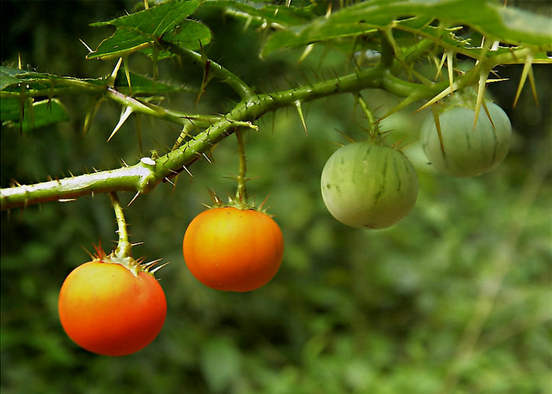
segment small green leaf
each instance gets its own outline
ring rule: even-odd
[[[200,22],[184,20],[199,8],[200,1],[190,1],[184,2],[168,1],[152,8],[105,22],[96,23],[92,26],[102,26],[111,25],[118,28],[112,36],[102,41],[96,50],[88,55],[87,59],[108,59],[126,56],[140,50],[149,56],[153,56],[153,46],[157,46],[162,49],[161,40],[191,49],[197,49],[201,45],[206,45],[211,40],[211,31]],[[160,51],[157,60],[172,56],[168,51]]]
[[[91,92],[103,91],[105,85],[102,78],[96,79],[87,78],[82,79],[71,77],[64,77],[52,74],[34,72],[1,66],[0,68],[2,97],[11,96],[21,96],[30,95],[37,96],[41,95],[50,97],[62,90],[68,91],[82,89]]]
[[[313,12],[313,6],[300,7],[288,6],[284,5],[278,6],[268,5],[261,8],[239,3],[225,2],[209,2],[205,5],[227,5],[229,13],[236,17],[246,19],[250,19],[258,24],[272,24],[277,26],[301,26],[311,21],[317,17]]]
[[[1,101],[1,112],[0,112],[2,124],[4,126],[21,129],[24,133],[59,122],[68,121],[69,117],[65,108],[61,102],[56,99],[46,100],[35,102],[30,106],[24,105],[24,117],[21,121],[21,104],[18,99],[2,98]]]
[[[179,26],[173,30],[163,35],[162,40],[165,42],[171,43],[181,47],[193,50],[196,50],[203,46],[207,45],[211,40],[211,32],[209,28],[201,22],[189,20],[186,20],[181,22]]]
[[[200,5],[200,1],[168,1],[154,7],[105,22],[92,23],[91,26],[104,26],[109,25],[117,27],[125,27],[137,30],[149,35],[160,37],[167,32],[175,28],[179,22],[193,14]]]
[[[98,59],[102,60],[122,57],[148,47],[153,44],[150,39],[141,35],[139,32],[133,29],[123,28],[118,28],[112,36],[102,41],[96,50],[87,55],[87,59]]]
[[[1,80],[0,85],[2,91],[19,91],[21,82],[25,84],[25,89],[44,89],[49,88],[50,84],[47,80],[52,80],[62,78],[51,74],[41,73],[18,69],[0,66],[0,72]]]
[[[5,87],[19,83],[19,78],[18,80],[17,76],[19,72],[20,74],[21,70],[0,66],[0,90],[3,90]]]
[[[134,95],[140,95],[163,94],[173,92],[191,91],[192,89],[182,86],[177,86],[157,81],[145,76],[133,72],[129,72],[131,88],[130,90],[126,74],[123,71],[119,72],[115,81],[115,89],[120,92],[127,95],[131,94]]]

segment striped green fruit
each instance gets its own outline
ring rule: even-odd
[[[344,145],[332,155],[324,166],[321,177],[321,188],[323,200],[328,210],[338,221],[353,227],[380,229],[388,227],[398,222],[409,214],[415,204],[418,193],[418,179],[417,174],[413,166],[403,153],[389,146],[377,144],[367,141]]]
[[[504,159],[509,151],[511,140],[511,125],[507,115],[499,106],[490,102],[485,102],[492,122],[482,107],[474,130],[475,111],[472,107],[460,106],[455,106],[445,109],[439,116],[439,121],[442,138],[442,147],[434,120],[433,114],[428,115],[421,128],[421,139],[423,148],[427,158],[436,169],[442,173],[455,177],[471,177],[480,175],[490,171],[500,164]]]

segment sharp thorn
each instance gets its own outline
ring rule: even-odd
[[[136,199],[137,199],[140,194],[140,192],[137,192],[131,200],[127,205],[128,208]]]
[[[294,103],[298,112],[302,125],[306,135],[308,135],[308,131],[303,113],[301,105],[301,102],[298,100]]]
[[[203,152],[202,151],[202,155],[209,164],[212,164],[212,160]]]
[[[185,169],[183,170],[187,172],[190,177],[193,177],[193,175],[190,171],[186,166],[182,166],[183,169]]]
[[[85,47],[89,52],[90,53],[95,52],[81,39],[79,39],[79,40]]]
[[[58,202],[62,203],[73,202],[77,200],[76,198],[68,198],[66,199],[58,199]]]
[[[149,267],[154,265],[158,263],[163,260],[160,258],[146,263],[142,263],[142,266],[147,267]]]
[[[516,106],[522,90],[525,84],[526,80],[529,75],[530,79],[530,83],[532,79],[532,67],[533,55],[531,54],[529,55],[528,55],[524,64],[520,81],[518,85],[518,87],[514,100],[513,107],[515,108]],[[533,86],[534,82],[533,80],[532,84]]]
[[[473,126],[473,130],[475,130],[477,123],[480,110],[481,107],[484,100],[484,96],[486,88],[486,83],[489,72],[482,71],[480,75],[477,94],[475,113],[474,123]]]
[[[113,131],[107,140],[109,142],[112,138],[118,131],[125,121],[126,121],[133,111],[134,110],[130,107],[126,107],[122,113],[119,120],[118,124],[115,127]]]
[[[164,267],[168,265],[171,262],[167,262],[161,265],[156,267],[149,272],[152,274],[153,274]]]

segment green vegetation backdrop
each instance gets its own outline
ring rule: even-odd
[[[304,107],[308,131],[306,135],[295,110],[266,115],[259,123],[261,133],[247,133],[250,189],[260,203],[268,194],[270,209],[283,231],[286,243],[283,266],[273,281],[258,291],[243,294],[218,292],[202,285],[189,274],[182,257],[181,244],[186,225],[210,202],[207,187],[222,195],[233,192],[234,182],[225,178],[237,173],[236,142],[230,137],[213,151],[214,163],[198,162],[191,167],[194,176],[180,175],[176,187],[166,183],[134,203],[126,212],[132,242],[145,241],[133,254],[171,262],[157,274],[168,298],[168,318],[160,335],[150,346],[134,355],[116,358],[98,356],[77,348],[63,332],[57,316],[57,295],[65,276],[88,258],[86,251],[99,241],[108,249],[116,242],[115,221],[108,196],[83,197],[72,203],[49,203],[1,214],[1,389],[3,394],[64,393],[295,393],[420,393],[551,394],[552,270],[550,152],[552,67],[535,65],[539,107],[527,86],[515,110],[512,106],[522,66],[502,67],[499,74],[512,80],[490,86],[492,96],[511,118],[515,137],[512,149],[504,164],[487,175],[471,179],[453,179],[437,174],[426,162],[416,138],[422,114],[410,115],[416,104],[388,119],[382,126],[411,144],[404,151],[416,166],[420,179],[420,196],[412,214],[389,230],[367,231],[348,228],[335,221],[325,209],[319,191],[319,177],[325,161],[343,140],[339,131],[360,139],[364,122],[351,96],[338,96],[314,102]],[[119,116],[119,107],[103,105],[89,133],[80,135],[88,100],[73,98],[68,103],[71,121],[22,135],[17,130],[1,128],[1,187],[7,187],[12,179],[31,183],[61,174],[79,174],[99,164],[101,169],[116,168],[122,160],[133,164],[145,152],[171,145],[179,131],[162,123],[142,119],[140,139],[134,121],[128,121],[110,143],[105,142]],[[42,72],[87,77],[106,75],[113,69],[113,61],[85,61],[86,49],[78,42],[79,38],[94,48],[106,35],[105,28],[89,28],[88,23],[111,19],[134,7],[133,1],[2,1],[2,65],[16,66],[19,52],[24,63]],[[209,46],[209,56],[263,89],[282,88],[318,75],[327,76],[347,63],[347,54],[316,52],[299,64],[300,52],[276,52],[261,62],[257,57],[260,37],[253,29],[243,30],[243,23],[214,11],[196,15],[213,29],[214,42]],[[199,68],[180,69],[175,61],[161,63],[163,78],[184,83],[202,78]],[[202,110],[219,111],[229,105],[219,100],[228,87],[213,83],[200,103]],[[397,98],[375,89],[364,95],[378,116],[397,103]],[[545,1],[508,2],[552,16],[550,4]],[[193,108],[196,92],[170,99],[171,108]],[[133,66],[151,74],[151,62],[136,57]],[[134,193],[125,193],[120,196],[126,204]]]

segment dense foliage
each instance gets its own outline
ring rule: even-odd
[[[249,88],[260,94],[295,89],[305,96],[299,114],[293,102],[259,110],[258,131],[247,130],[248,187],[259,203],[270,194],[267,204],[283,232],[286,247],[281,268],[271,283],[251,293],[221,293],[202,285],[188,272],[182,257],[182,237],[189,222],[210,202],[208,188],[232,195],[236,183],[228,178],[238,172],[235,140],[221,131],[221,143],[204,148],[208,161],[197,155],[184,158],[191,175],[184,171],[137,197],[125,211],[132,242],[146,242],[134,248],[134,255],[171,262],[156,274],[167,296],[167,320],[159,337],[143,351],[122,358],[100,357],[79,348],[67,338],[58,320],[58,291],[68,273],[89,259],[85,251],[100,240],[107,249],[116,238],[111,202],[105,194],[88,191],[72,202],[51,202],[2,212],[1,275],[1,388],[3,393],[182,393],[545,393],[550,390],[551,366],[550,352],[552,255],[550,218],[551,174],[550,151],[552,70],[545,57],[552,45],[551,35],[538,25],[552,18],[547,2],[508,2],[506,9],[494,2],[449,0],[440,2],[372,0],[361,4],[354,15],[337,0],[326,20],[327,2],[297,4],[289,11],[280,1],[261,9],[257,2],[235,4],[232,11],[207,3],[182,2],[192,19],[165,27],[167,45],[207,55],[213,68],[222,65],[239,79],[221,84],[220,74],[205,79],[205,59],[157,53],[135,37],[128,41],[130,76],[122,65],[114,83],[119,93],[103,96],[104,77],[112,73],[122,48],[109,44],[129,30],[87,25],[134,12],[135,2],[2,2],[2,77],[1,188],[59,179],[142,164],[140,158],[171,153],[183,127],[172,114],[204,114],[189,131],[198,136],[211,120],[236,108]],[[449,85],[446,63],[435,88],[419,88],[390,78],[387,85],[367,78],[360,94],[376,120],[407,99],[403,108],[378,123],[389,143],[398,143],[417,170],[420,185],[418,200],[409,216],[386,230],[357,230],[338,223],[326,210],[320,194],[320,177],[324,164],[345,138],[364,139],[368,121],[355,94],[309,96],[306,88],[374,66],[380,59],[376,54],[385,40],[379,30],[398,24],[393,36],[404,60],[416,46],[411,40],[414,31],[441,48],[459,52],[454,74],[476,90],[479,73],[466,77],[480,53],[481,33],[509,44],[488,56],[508,54],[518,42],[533,50],[531,71],[521,49],[518,61],[496,67],[498,77],[511,80],[488,84],[488,95],[509,114],[514,133],[511,151],[501,166],[479,178],[455,179],[442,175],[429,166],[418,138],[419,127],[430,110],[413,112]],[[416,66],[403,72],[401,63],[392,65],[396,79],[435,78],[435,64],[420,55]],[[25,80],[37,93],[33,112],[3,98],[22,93],[9,84]],[[154,109],[171,109],[168,116],[136,111],[116,130],[129,96]],[[438,14],[448,27],[464,25],[447,36],[432,21]],[[136,196],[133,184],[119,195],[125,206]],[[97,51],[87,61],[79,38]],[[526,75],[529,80],[517,99],[518,84]],[[421,19],[392,22],[407,14]],[[87,119],[102,97],[92,122]],[[541,8],[516,12],[516,6]],[[304,46],[320,41],[308,54]],[[18,53],[25,73],[18,72]],[[537,106],[529,82],[534,81]],[[56,88],[56,102],[47,92]],[[522,21],[504,25],[494,21]],[[186,136],[179,148],[192,140]]]

